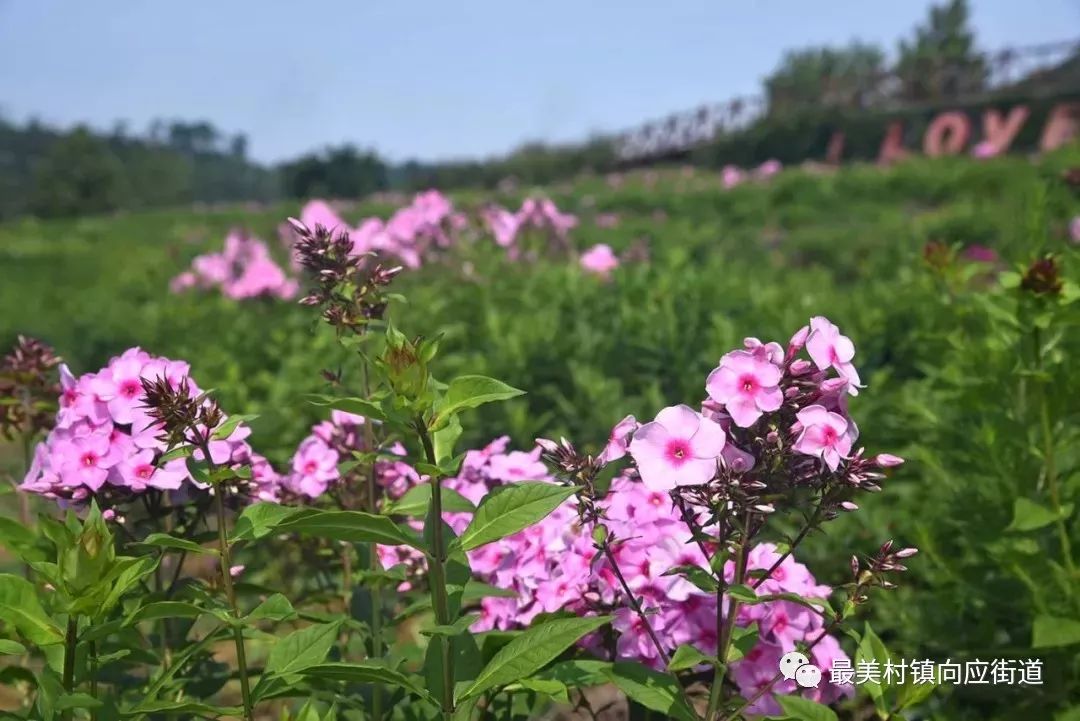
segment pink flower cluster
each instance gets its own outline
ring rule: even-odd
[[[615,647],[606,647],[598,634],[584,640],[583,645],[599,655],[642,662],[659,669],[663,664],[639,617],[627,607],[620,581],[606,558],[598,557],[589,528],[581,523],[574,498],[568,500],[537,525],[468,553],[472,572],[484,582],[517,592],[515,597],[484,597],[471,631],[507,630],[526,626],[540,614],[566,610],[581,614],[614,611]],[[625,476],[617,477],[602,502],[605,526],[617,541],[612,548],[619,570],[631,590],[648,608],[650,623],[669,652],[681,644],[691,644],[707,655],[717,653],[715,595],[668,571],[684,565],[708,569],[708,561],[667,493]],[[748,698],[775,675],[780,656],[800,643],[816,643],[811,655],[826,679],[834,658],[847,658],[834,637],[824,635],[821,615],[797,603],[782,601],[741,606],[736,622],[741,628],[758,623],[759,641],[746,657],[732,665],[732,677]],[[443,485],[478,505],[491,490],[506,483],[525,481],[553,482],[540,458],[540,450],[507,452],[508,438],[502,437],[481,450],[468,452],[458,476],[445,480]],[[826,598],[832,590],[817,583],[806,567],[789,555],[755,591],[759,595],[792,592],[807,598]],[[403,564],[415,572],[424,571],[424,556],[411,548],[380,546],[377,551],[385,569]],[[750,554],[744,583],[752,583],[751,571],[766,571],[780,558],[773,544],[760,544]],[[603,458],[612,461],[626,453],[625,437],[637,424],[630,417],[617,425]],[[841,696],[841,688],[826,683],[810,693],[826,704]],[[469,523],[469,513],[446,513],[443,518],[459,535]],[[760,713],[780,712],[772,695],[765,695],[751,710]],[[396,497],[423,478],[412,475],[390,494]],[[776,692],[787,693],[796,690],[791,681],[776,685]],[[734,584],[734,562],[725,566],[725,581]],[[411,522],[418,531],[423,527],[419,520]]]
[[[570,230],[578,224],[577,218],[573,215],[561,212],[551,199],[526,198],[523,202],[521,208],[515,213],[496,205],[489,206],[482,212],[482,217],[488,229],[499,246],[513,250],[521,232],[531,229],[546,231],[557,241],[565,243]]]
[[[468,226],[466,215],[454,211],[451,201],[436,189],[417,194],[410,204],[399,209],[386,221],[376,217],[365,218],[356,228],[350,227],[325,201],[313,200],[302,209],[300,219],[309,229],[321,225],[331,230],[342,230],[349,233],[356,254],[376,252],[394,256],[409,268],[419,267],[428,254],[451,246],[456,233]]]
[[[36,447],[32,465],[19,489],[24,491],[66,501],[84,501],[92,495],[107,492],[137,494],[152,488],[164,491],[179,491],[187,481],[201,487],[192,477],[183,458],[159,463],[166,444],[158,438],[161,432],[143,407],[144,393],[141,380],[154,381],[163,377],[176,389],[186,378],[193,397],[200,392],[190,376],[188,363],[153,356],[138,348],[132,348],[111,360],[104,369],[75,378],[65,365],[60,367],[62,392],[56,425],[45,440]],[[242,463],[265,464],[265,460],[253,452],[245,441],[251,430],[241,423],[227,439],[209,441],[208,449],[215,464]],[[258,480],[252,482],[257,496],[262,492]],[[200,451],[194,457],[203,458]]]
[[[780,172],[783,167],[779,160],[771,159],[764,162],[753,171],[747,172],[734,165],[727,165],[722,168],[721,175],[721,183],[724,189],[729,189],[741,184],[751,177],[760,180],[767,180]]]
[[[223,252],[200,255],[194,259],[190,270],[182,272],[171,281],[170,288],[175,294],[194,288],[210,289],[218,287],[226,297],[238,300],[262,297],[290,299],[297,295],[300,287],[296,279],[290,278],[271,256],[268,246],[263,241],[234,230],[226,236]]]
[[[301,442],[292,458],[290,472],[280,477],[279,483],[280,487],[295,495],[312,499],[318,498],[342,481],[339,464],[352,459],[351,452],[364,450],[363,425],[366,421],[363,417],[342,411],[333,410],[329,421],[324,421],[314,426],[310,435]],[[382,460],[376,463],[376,471],[379,482],[399,495],[420,480],[413,468],[402,461]],[[404,455],[406,450],[398,443],[388,449],[391,454]]]
[[[609,245],[601,243],[593,246],[580,256],[580,265],[586,271],[602,278],[608,278],[613,270],[619,266],[620,262],[617,256]]]

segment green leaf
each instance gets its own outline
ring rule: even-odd
[[[451,415],[446,421],[446,425],[432,433],[433,449],[435,453],[436,462],[441,464],[453,457],[454,448],[463,431],[458,415]]]
[[[271,649],[266,662],[266,672],[278,675],[284,675],[297,672],[322,663],[335,643],[337,638],[340,622],[314,625],[293,632],[278,641]]]
[[[108,594],[98,609],[99,613],[103,613],[113,608],[130,589],[155,570],[158,564],[158,558],[143,557],[139,558],[123,557],[116,559],[116,565],[113,570]]]
[[[406,530],[385,516],[356,511],[321,511],[313,510],[290,518],[279,524],[276,530],[282,532],[293,532],[309,536],[353,543],[371,542],[386,545],[405,545],[422,550],[426,550],[421,540],[410,530]]]
[[[683,644],[677,647],[668,666],[669,670],[674,671],[679,671],[688,669],[707,664],[713,666],[717,665],[717,660],[704,654],[692,645],[687,644]]]
[[[154,700],[141,703],[132,708],[119,711],[122,717],[164,714],[175,715],[185,714],[188,718],[199,717],[210,717],[231,716],[239,718],[243,716],[243,709],[239,707],[221,707],[190,701]]]
[[[535,674],[532,678],[551,679],[558,681],[569,687],[580,688],[589,688],[609,684],[609,673],[613,665],[611,662],[595,660],[568,660],[556,664]]]
[[[382,665],[371,663],[322,663],[305,668],[302,672],[304,676],[329,680],[357,683],[380,683],[396,686],[432,703],[435,703],[426,689],[415,680],[398,671]]]
[[[6,639],[0,639],[0,655],[22,655],[27,653],[27,649],[21,644],[15,641]]]
[[[25,579],[11,574],[0,574],[0,615],[6,623],[13,625],[23,637],[38,646],[63,643],[64,635],[60,628],[45,611],[41,605],[35,589],[31,583]]]
[[[153,547],[199,554],[212,555],[219,555],[216,549],[205,547],[199,544],[189,540],[176,537],[163,533],[153,533],[135,545]]]
[[[1080,620],[1073,618],[1058,617],[1049,615],[1039,615],[1034,618],[1032,648],[1039,648],[1066,646],[1080,642]]]
[[[59,711],[77,709],[88,709],[99,708],[103,706],[103,702],[86,693],[65,693],[57,698],[54,702],[54,710]]]
[[[725,590],[725,594],[731,598],[746,604],[752,605],[759,602],[759,598],[754,590],[748,586],[743,584],[734,584],[729,586]]]
[[[489,689],[498,688],[531,675],[553,660],[582,637],[610,622],[610,617],[587,617],[583,618],[559,619],[538,625],[533,625],[497,652],[469,687],[456,700],[464,700],[478,695]]]
[[[728,649],[726,662],[729,663],[739,660],[746,656],[757,644],[759,636],[759,631],[757,623],[755,622],[745,627],[736,626],[732,632],[732,641]]]
[[[564,486],[543,482],[524,482],[499,487],[483,498],[472,520],[461,536],[462,550],[469,551],[518,532],[546,517],[579,489],[574,486]]]
[[[125,620],[125,625],[129,626],[142,621],[169,618],[195,618],[209,611],[191,603],[175,601],[161,601],[144,605],[128,616]]]
[[[1018,498],[1014,500],[1013,519],[1005,531],[1032,531],[1055,522],[1061,518],[1067,518],[1072,513],[1072,503],[1062,506],[1060,515],[1052,510],[1025,498]]]
[[[439,626],[435,626],[421,631],[422,635],[435,636],[447,636],[451,637],[459,635],[467,631],[469,627],[479,618],[479,614],[468,614],[459,618],[451,624]]]
[[[679,575],[689,581],[702,591],[713,595],[718,589],[718,583],[716,577],[703,568],[692,565],[681,565],[665,571],[663,575]]]
[[[508,399],[523,395],[524,391],[512,387],[500,381],[488,377],[477,375],[467,375],[457,377],[451,381],[441,401],[436,409],[439,417],[444,418],[465,409],[474,408],[484,404]]]
[[[796,721],[838,721],[837,715],[829,707],[799,696],[777,695],[776,699],[784,711],[784,719],[792,719]]]
[[[856,667],[861,662],[875,662],[882,667],[891,659],[885,646],[872,630],[870,624],[866,624],[855,654]],[[872,697],[879,716],[887,718],[889,707],[885,694],[885,687],[879,682],[868,680],[859,685]]]
[[[383,512],[387,515],[399,515],[421,517],[426,514],[431,500],[432,487],[429,481],[412,487],[400,498],[386,507]],[[462,512],[473,513],[477,507],[470,501],[459,493],[444,486],[441,490],[442,507],[444,512]]]
[[[608,673],[609,679],[631,700],[651,710],[664,714],[669,718],[679,721],[699,721],[698,716],[685,700],[678,682],[671,674],[661,673],[643,666],[631,663],[614,663]]]
[[[223,440],[229,438],[241,423],[247,422],[256,419],[258,415],[249,415],[238,414],[230,416],[221,424],[215,429],[211,435],[211,440]]]
[[[183,445],[172,449],[163,454],[157,461],[159,467],[166,463],[177,459],[190,457],[193,455],[195,448],[189,445]]]
[[[279,593],[275,593],[262,602],[245,617],[246,621],[266,620],[277,621],[283,621],[296,617],[296,612],[292,605],[285,596]]]
[[[387,418],[381,406],[369,400],[357,397],[336,398],[323,395],[310,395],[308,400],[315,405],[327,406],[334,410],[338,410],[362,416],[366,419],[385,421]]]
[[[274,532],[280,523],[309,509],[286,506],[275,503],[264,502],[254,504],[244,509],[237,521],[234,531],[233,540],[252,540],[261,538]]]

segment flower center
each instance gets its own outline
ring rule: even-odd
[[[138,380],[132,379],[122,382],[120,389],[120,395],[128,399],[133,399],[139,396],[142,389],[141,385]]]
[[[81,458],[81,462],[83,466],[87,467],[91,467],[96,466],[98,461],[98,457],[93,452],[89,452],[84,454]]]
[[[670,439],[665,450],[668,461],[672,464],[678,466],[686,462],[691,457],[691,449],[688,441],[681,439]]]
[[[824,438],[824,442],[828,445],[833,445],[836,441],[838,436],[836,430],[831,427],[826,427],[823,434]]]
[[[753,376],[747,375],[740,378],[740,385],[743,392],[747,393],[751,393],[756,389],[757,385],[756,379]]]
[[[317,469],[317,463],[313,461],[307,461],[304,467],[305,474],[310,474],[314,473]]]
[[[154,471],[154,467],[149,465],[141,465],[135,470],[135,474],[137,478],[144,479],[148,479],[152,476]]]

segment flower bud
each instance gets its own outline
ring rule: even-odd
[[[875,455],[874,459],[874,463],[881,468],[895,467],[904,463],[904,459],[894,455],[886,453]]]
[[[892,547],[893,541],[890,539],[883,543],[879,550],[879,555],[884,555],[888,554]]]
[[[595,543],[599,545],[606,543],[608,536],[608,529],[602,524],[596,524],[593,529],[592,534],[592,538]]]
[[[849,512],[858,510],[859,506],[851,501],[845,501],[840,503],[840,507],[844,510]]]
[[[311,235],[311,232],[304,223],[297,219],[292,217],[288,217],[287,222],[295,232],[303,236],[307,236]]]
[[[809,335],[810,330],[809,324],[799,329],[790,339],[788,345],[788,355],[793,355],[803,348]]]
[[[812,368],[812,364],[810,362],[803,359],[795,359],[789,366],[789,373],[793,376],[799,376],[804,374]]]
[[[859,561],[856,555],[852,555],[850,562],[850,566],[853,576],[856,577],[859,575],[859,571],[860,567]]]
[[[894,554],[898,558],[907,558],[915,555],[918,553],[918,549],[913,547],[907,547],[909,548],[904,548]]]

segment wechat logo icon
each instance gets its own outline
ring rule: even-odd
[[[786,680],[794,680],[801,688],[816,688],[820,683],[822,676],[821,670],[810,664],[809,660],[805,654],[797,651],[787,652],[779,661],[779,671]]]

